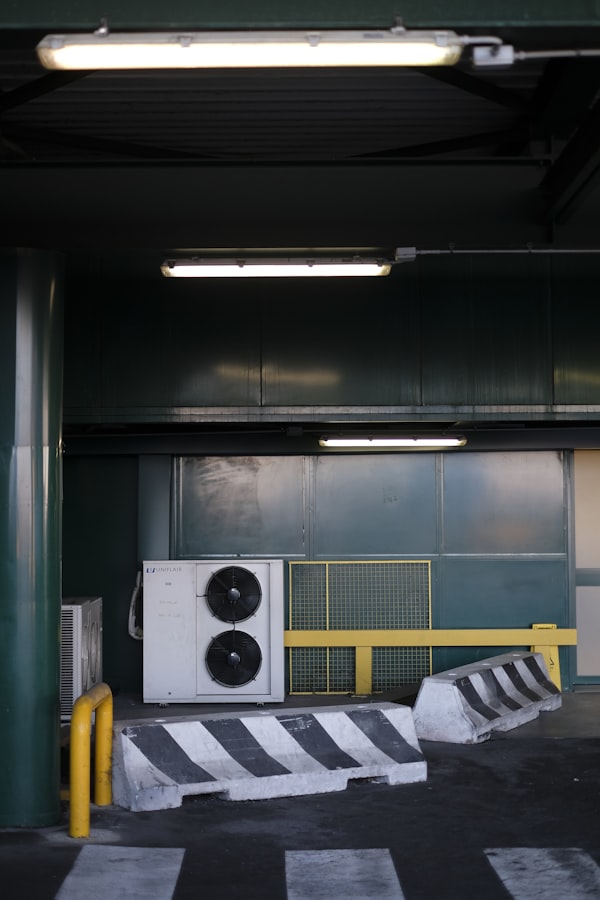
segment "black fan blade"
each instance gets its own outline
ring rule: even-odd
[[[219,635],[212,640],[207,650],[206,657],[206,664],[211,677],[220,684],[229,687],[237,687],[245,685],[255,678],[260,668],[262,661],[262,656],[259,645],[253,637],[244,632],[236,631],[229,631]]]
[[[222,621],[231,623],[243,621],[253,614],[260,604],[262,595],[260,585],[255,575],[243,567],[231,566],[214,573],[208,583],[206,595],[207,602],[213,614]]]

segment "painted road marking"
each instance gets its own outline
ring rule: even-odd
[[[99,845],[90,845],[82,848],[69,874],[58,891],[55,900],[80,900],[84,897],[98,896],[123,900],[171,900],[179,874],[185,850],[177,848],[141,848]]]
[[[507,890],[515,900],[542,900],[549,897],[569,898],[569,900],[582,900],[600,897],[600,868],[592,858],[582,850],[574,848],[554,849],[530,848],[486,849],[485,854]]]
[[[287,900],[336,900],[340,898],[347,900],[363,900],[367,897],[375,897],[379,900],[405,900],[389,850],[385,849],[357,849],[353,850],[292,851],[286,851],[286,866]]]

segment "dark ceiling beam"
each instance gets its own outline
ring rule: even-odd
[[[553,146],[569,138],[574,132],[594,101],[600,89],[600,59],[593,58],[581,59],[563,59],[550,59],[546,64],[534,94],[530,101],[527,115],[528,125],[527,131],[523,130],[520,142],[517,132],[515,144],[506,150],[515,156],[531,152],[532,147],[536,147],[537,154],[545,151],[539,149],[540,145],[547,149],[548,155],[552,153]]]
[[[82,150],[86,152],[86,162],[88,153],[129,158],[136,160],[171,160],[184,159],[189,160],[213,158],[168,148],[162,148],[81,135],[75,133],[71,134],[40,128],[8,124],[4,126],[1,131],[3,137],[13,142],[22,143],[33,142],[38,149],[41,145],[52,145],[70,148],[74,150]]]
[[[556,138],[565,139],[570,137],[593,104],[600,90],[600,57],[586,59],[554,59],[548,61],[530,106],[532,136],[544,139]]]
[[[513,92],[499,87],[491,82],[486,81],[460,69],[449,67],[420,67],[416,70],[426,76],[452,86],[496,104],[523,112],[527,111],[528,107],[527,99]]]
[[[416,158],[435,156],[487,147],[497,148],[497,155],[505,155],[500,148],[511,145],[518,141],[522,142],[527,133],[527,125],[524,123],[513,128],[467,135],[438,141],[363,154],[353,158],[360,159],[389,159]]]
[[[444,247],[453,242],[456,246],[522,246],[543,244],[549,236],[541,220],[543,211],[539,191],[539,163],[525,158],[494,163],[411,161],[359,160],[322,164],[239,165],[212,163],[160,162],[53,165],[17,162],[0,166],[0,192],[3,214],[0,218],[0,246],[71,247],[162,248],[154,264],[158,268],[169,248],[247,247],[250,239],[252,247]],[[317,211],[315,215],[315,198],[326,198]],[[571,238],[567,230],[560,238],[565,242]]]
[[[541,183],[541,190],[546,199],[546,222],[561,224],[571,217],[585,197],[597,182],[600,174],[600,102],[599,100],[588,113],[581,125],[550,168]]]
[[[91,73],[85,72],[64,72],[56,71],[45,75],[0,95],[0,113],[22,105],[59,89],[66,85],[84,78]]]
[[[362,0],[312,0],[283,4],[277,0],[256,0],[251,5],[245,0],[232,0],[220,4],[210,0],[170,0],[169,4],[139,0],[107,0],[99,7],[96,0],[56,0],[51,4],[44,0],[30,0],[26,3],[4,3],[0,10],[0,27],[65,30],[90,29],[98,26],[99,14],[107,19],[112,28],[168,28],[303,27],[390,27],[400,14],[407,27],[482,27],[554,27],[559,29],[571,26],[589,27],[600,24],[600,9],[589,0],[546,0],[543,4],[534,0],[504,0],[500,3],[485,3],[472,0],[405,0],[399,5],[397,0],[372,0],[367,4]]]
[[[299,426],[298,434],[291,435],[283,423],[274,422],[261,428],[215,431],[212,424],[210,433],[204,433],[199,425],[189,427],[190,433],[181,433],[172,422],[154,426],[149,434],[136,423],[122,423],[111,432],[106,425],[110,420],[109,415],[103,414],[104,432],[92,423],[79,425],[69,423],[69,410],[65,410],[64,451],[66,456],[163,454],[218,454],[239,453],[242,445],[246,454],[275,453],[283,455],[291,453],[319,453],[318,436],[324,431],[333,428],[325,421],[315,427],[314,419],[306,429]],[[600,428],[583,423],[550,423],[540,428],[527,422],[501,428],[487,427],[475,417],[460,429],[468,438],[467,448],[459,452],[490,450],[597,449],[600,439]],[[362,424],[370,419],[380,422],[380,418],[370,410],[362,412]],[[423,411],[417,416],[404,420],[423,427]],[[389,418],[397,432],[399,419]],[[437,428],[447,428],[449,422],[442,420]],[[333,417],[337,427],[341,419]]]

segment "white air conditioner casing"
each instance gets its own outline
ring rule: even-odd
[[[212,703],[281,702],[284,698],[283,601],[283,560],[241,560],[236,558],[204,561],[144,561],[143,567],[143,702],[178,703]]]
[[[78,597],[76,598],[63,598],[61,609],[61,653],[60,676],[60,709],[61,719],[70,719],[74,702],[83,694],[102,681],[102,597]]]

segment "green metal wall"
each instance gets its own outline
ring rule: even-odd
[[[221,408],[220,422],[239,415],[239,407],[251,411],[293,407],[361,407],[400,408],[425,413],[454,406],[475,407],[471,417],[485,416],[486,410],[519,406],[521,419],[539,414],[522,407],[600,403],[600,360],[594,339],[600,327],[600,307],[595,303],[600,275],[600,258],[507,256],[420,257],[414,265],[399,266],[389,278],[320,284],[279,280],[197,282],[161,278],[156,270],[136,278],[114,279],[91,265],[69,278],[65,373],[65,422],[137,422],[190,420],[212,408]]]
[[[133,457],[70,457],[67,446],[63,468],[64,489],[63,534],[63,596],[101,596],[103,600],[103,677],[113,690],[140,691],[142,682],[141,644],[128,635],[128,620],[129,604],[138,568],[137,550],[138,506],[138,460]]]
[[[126,423],[239,422],[256,414],[268,420],[275,410],[340,410],[345,417],[358,409],[406,409],[417,415],[471,405],[474,418],[534,418],[554,404],[600,404],[600,359],[594,343],[600,326],[600,308],[594,301],[600,276],[600,259],[592,257],[437,256],[397,268],[390,279],[319,284],[272,280],[240,283],[167,281],[154,272],[115,279],[110,270],[83,263],[70,272],[67,293],[65,377],[65,423],[84,425],[92,436],[97,425]],[[211,454],[191,440],[189,454],[210,460],[210,479],[191,471],[176,483],[177,544],[168,549],[188,558],[225,553],[315,559],[422,555],[434,557],[435,625],[517,625],[545,619],[566,625],[571,588],[567,561],[568,507],[562,464],[550,453],[468,453],[444,456],[399,457],[307,457],[289,441],[288,457],[261,455],[240,430],[225,451]],[[68,437],[65,464],[65,593],[103,594],[106,609],[105,656],[108,678],[127,687],[139,683],[139,647],[126,634],[127,607],[146,533],[166,545],[164,522],[159,533],[138,517],[153,504],[148,494],[149,466],[142,498],[138,498],[138,446],[130,448],[131,456],[115,456],[108,438],[95,444],[97,456],[71,456]],[[469,651],[436,651],[436,666],[456,665]],[[245,461],[252,459],[255,470],[250,482]],[[210,487],[199,506],[196,495]]]
[[[427,260],[419,286],[421,317],[420,341],[423,383],[420,401],[426,405],[447,404],[549,404],[553,402],[553,367],[555,363],[551,345],[552,327],[549,305],[552,278],[551,261],[539,257],[505,256],[492,260],[486,257],[464,256],[454,258],[443,256]],[[561,346],[556,346],[558,358],[562,357]]]
[[[600,391],[598,342],[599,326],[598,315],[599,311],[599,268],[598,261],[587,258],[557,257],[552,260],[552,307],[553,341],[555,349],[554,378],[555,402],[563,404],[589,404],[596,403]]]
[[[176,558],[249,557],[281,557],[294,560],[423,558],[432,560],[432,627],[528,627],[535,622],[554,622],[560,626],[572,625],[571,602],[572,591],[568,547],[570,512],[570,454],[541,452],[360,455],[319,457],[187,457],[174,460],[172,556]],[[65,458],[64,569],[65,590],[71,594],[101,594],[105,601],[104,657],[106,678],[115,688],[130,691],[140,690],[141,656],[139,643],[127,636],[128,604],[139,562],[136,535],[138,503],[146,508],[149,498],[138,497],[138,462],[135,457],[84,457],[71,459]],[[488,648],[435,649],[433,666],[437,671],[496,652]],[[148,477],[141,482],[145,491],[161,493],[164,487],[164,470],[154,485]],[[570,683],[570,659],[561,652],[563,683]]]
[[[174,558],[200,558],[268,555],[319,560],[421,558],[432,559],[432,623],[434,627],[528,627],[537,622],[552,622],[564,627],[570,623],[570,582],[567,541],[570,505],[568,457],[557,452],[473,453],[397,454],[376,456],[280,457],[183,458],[176,461]],[[433,666],[437,671],[494,654],[489,648],[435,649]]]

